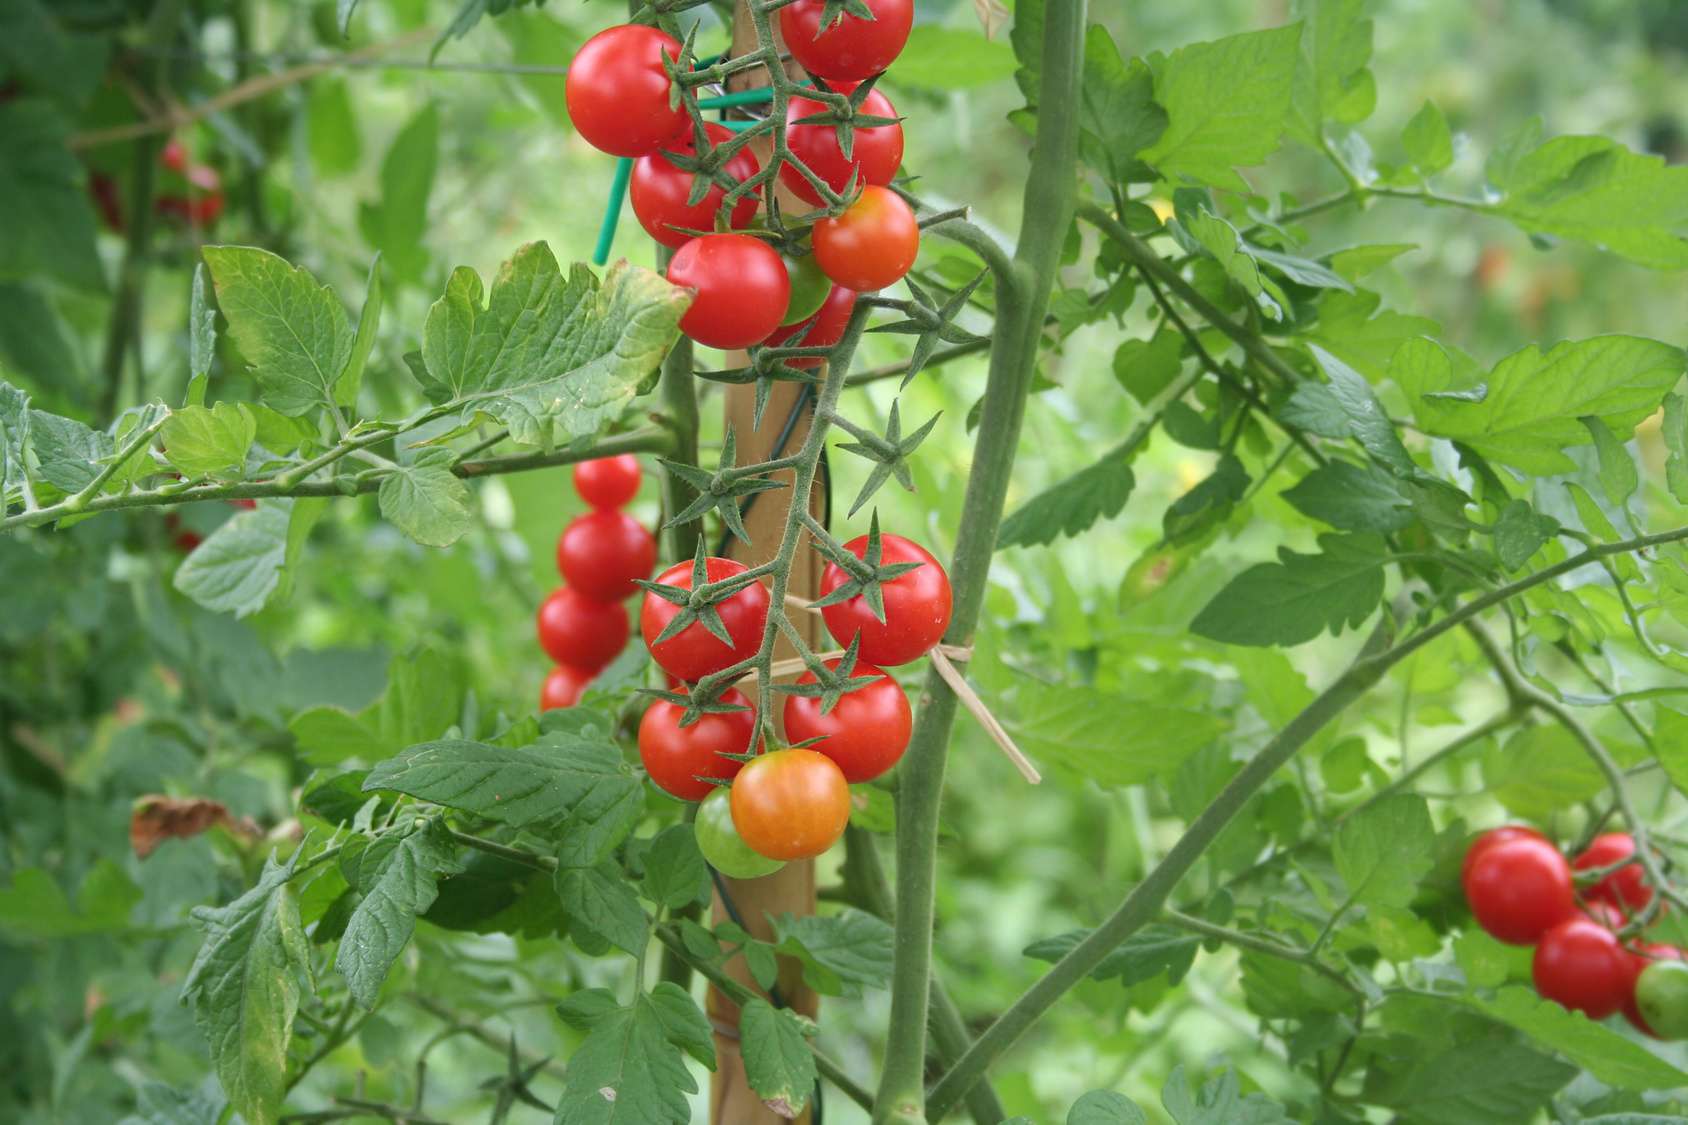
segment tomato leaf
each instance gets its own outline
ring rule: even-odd
[[[836,914],[800,916],[781,914],[773,918],[776,951],[799,958],[803,962],[805,979],[814,990],[830,995],[859,995],[864,988],[884,988],[890,982],[893,952],[893,929],[887,922],[858,910],[846,909]]]
[[[1233,579],[1212,598],[1191,623],[1192,632],[1224,643],[1251,645],[1296,645],[1312,639],[1328,628],[1332,633],[1361,624],[1376,608],[1383,593],[1384,544],[1374,535],[1353,534],[1320,536],[1321,554],[1306,555],[1281,547],[1279,562],[1256,564]]]
[[[698,1089],[679,1048],[669,1039],[657,1001],[641,993],[630,1007],[593,1011],[588,1035],[569,1059],[564,1093],[557,1106],[555,1121],[563,1125],[683,1125],[692,1118],[687,1096]]]
[[[743,1005],[740,1016],[740,1049],[750,1086],[774,1112],[784,1117],[794,1118],[802,1111],[815,1087],[816,1073],[814,1058],[806,1040],[812,1029],[801,1017],[787,1009],[777,1009],[759,997]]]
[[[559,867],[555,877],[555,885],[569,919],[571,929],[582,928],[629,953],[637,954],[649,940],[649,921],[631,886],[626,880],[617,864],[607,861],[594,867]]]
[[[214,407],[188,406],[171,413],[159,434],[167,460],[186,476],[228,475],[237,478],[242,477],[247,454],[256,435],[256,423],[253,415],[243,405],[230,402],[217,402]]]
[[[1415,794],[1398,794],[1362,810],[1342,823],[1335,836],[1333,852],[1336,866],[1353,899],[1361,903],[1403,907],[1409,904],[1435,859],[1435,834],[1425,799]]]
[[[678,824],[669,826],[656,836],[644,858],[645,868],[643,886],[646,894],[652,901],[672,909],[679,909],[692,902],[701,900],[708,892],[710,877],[706,863],[697,846],[694,833],[689,825]],[[636,811],[642,816],[642,799]]]
[[[1609,1085],[1626,1090],[1668,1089],[1688,1085],[1688,1073],[1629,1039],[1600,1024],[1538,996],[1528,988],[1514,985],[1500,989],[1492,997],[1472,996],[1466,1000],[1470,1006],[1525,1033],[1539,1044],[1554,1050]]]
[[[382,479],[378,494],[381,514],[417,542],[425,546],[448,547],[468,530],[473,520],[467,486],[451,470],[457,455],[448,449],[423,450],[410,464],[400,465]]]
[[[997,541],[997,548],[1048,544],[1061,536],[1076,536],[1100,520],[1117,516],[1124,508],[1135,485],[1135,477],[1122,448],[1110,451],[1094,464],[1065,479],[1026,501],[1002,522]]]
[[[283,567],[287,564],[289,530],[297,500],[262,500],[255,508],[236,512],[200,544],[177,569],[174,579],[175,588],[209,610],[245,617],[262,609],[280,585]]]
[[[385,835],[373,840],[360,856],[354,886],[362,897],[352,912],[338,948],[335,966],[346,978],[353,997],[365,1007],[374,1007],[389,969],[410,940],[416,916],[429,909],[437,895],[437,878],[463,870],[457,847],[443,823],[436,818],[407,833]]]
[[[1310,471],[1294,486],[1281,492],[1283,499],[1305,515],[1345,531],[1388,533],[1404,529],[1414,521],[1410,502],[1390,476],[1370,466],[1362,467],[1346,461],[1331,461]]]

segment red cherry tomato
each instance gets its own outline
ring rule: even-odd
[[[701,621],[694,621],[672,638],[657,643],[656,639],[679,612],[681,608],[653,593],[647,592],[641,605],[640,630],[655,662],[667,672],[688,683],[754,656],[760,648],[768,612],[769,594],[761,582],[753,582],[713,605],[734,643],[728,646],[708,631]],[[733,560],[711,557],[706,560],[706,578],[711,584],[743,573],[749,568]],[[688,589],[692,587],[692,562],[676,563],[657,578],[658,583]]]
[[[849,818],[850,798],[847,780],[832,759],[808,749],[785,749],[766,753],[747,763],[734,780],[730,793],[732,820],[740,836],[752,850],[771,859],[790,860],[814,857],[827,850],[842,834]]]
[[[565,581],[584,595],[599,601],[619,602],[638,591],[636,579],[648,578],[656,562],[657,546],[653,534],[636,519],[618,510],[598,509],[573,519],[560,536],[556,548],[557,565]]]
[[[819,310],[811,317],[792,326],[779,328],[764,342],[765,346],[780,346],[830,348],[841,339],[854,308],[857,296],[853,290],[833,285]],[[787,365],[797,368],[812,368],[820,366],[821,359],[817,357],[799,357],[786,360]]]
[[[1534,944],[1548,929],[1573,917],[1580,917],[1576,909],[1569,865],[1555,847],[1544,841],[1523,837],[1492,844],[1477,857],[1462,879],[1467,900],[1481,928],[1505,943],[1524,945]]]
[[[569,65],[564,89],[570,121],[589,145],[616,156],[636,157],[651,153],[683,133],[690,121],[682,105],[671,103],[671,81],[663,64],[663,56],[678,60],[681,44],[657,28],[628,24],[607,29],[588,39]]]
[[[1470,845],[1463,859],[1461,875],[1462,880],[1467,877],[1477,858],[1490,847],[1512,839],[1529,838],[1549,843],[1548,838],[1535,829],[1526,826],[1508,825],[1489,830],[1477,836]]]
[[[699,778],[733,779],[745,763],[721,755],[749,753],[756,728],[755,713],[750,710],[728,713],[706,713],[690,726],[679,726],[686,708],[659,698],[647,708],[639,726],[638,741],[641,759],[652,781],[667,793],[685,801],[699,801],[716,786]],[[751,702],[738,690],[727,690],[719,699],[723,703],[749,707]]]
[[[185,146],[178,139],[171,139],[160,152],[159,161],[165,171],[154,206],[155,214],[189,225],[201,227],[212,225],[220,215],[224,205],[221,178],[216,169],[204,164],[193,163]]]
[[[1621,1009],[1627,999],[1633,995],[1633,958],[1610,930],[1588,917],[1576,916],[1552,926],[1541,937],[1532,961],[1532,976],[1539,994],[1572,1010],[1582,1011],[1592,1019],[1601,1019]]]
[[[554,662],[596,672],[610,662],[625,645],[629,630],[626,612],[620,603],[595,601],[568,586],[555,591],[542,603],[537,616],[537,631],[540,644]]]
[[[726,189],[716,183],[709,187],[701,202],[689,204],[695,173],[678,167],[665,154],[669,152],[688,157],[696,154],[695,141],[686,138],[668,146],[665,150],[643,155],[634,164],[629,185],[629,198],[639,223],[652,238],[664,245],[678,249],[695,236],[686,230],[714,231]],[[735,152],[720,171],[740,183],[754,176],[761,165],[747,146]],[[728,214],[731,228],[744,228],[752,222],[759,204],[759,188],[736,201]],[[731,139],[732,133],[720,125],[708,124],[705,129],[713,145]]]
[[[587,686],[595,676],[595,672],[566,665],[558,665],[545,677],[540,696],[540,711],[571,707],[575,705]]]
[[[700,344],[724,350],[743,348],[762,342],[778,327],[790,300],[790,280],[780,255],[767,244],[747,234],[722,233],[705,235],[688,241],[673,256],[666,277],[674,285],[692,289],[696,296],[679,323],[682,331]]]
[[[915,562],[921,565],[881,584],[885,620],[881,622],[861,595],[822,609],[823,618],[834,640],[845,647],[860,633],[859,659],[880,666],[897,666],[917,659],[939,643],[951,620],[952,598],[948,576],[939,562],[921,546],[903,537],[887,533],[881,536],[881,565]],[[820,589],[823,597],[849,581],[849,574],[830,561],[823,572]],[[866,556],[868,538],[864,534],[843,545],[859,559]]]
[[[1629,1023],[1638,1030],[1653,1038],[1660,1038],[1658,1033],[1641,1014],[1635,992],[1635,985],[1647,967],[1658,961],[1688,961],[1688,954],[1678,947],[1663,943],[1649,942],[1636,942],[1628,949],[1629,983],[1625,990],[1625,999],[1621,1009]]]
[[[815,223],[812,238],[815,257],[823,272],[836,283],[859,292],[877,291],[898,281],[910,270],[919,252],[920,230],[911,207],[887,187],[868,186],[840,216],[824,218]]]
[[[781,31],[793,56],[809,74],[830,80],[862,80],[884,71],[902,51],[912,30],[913,0],[864,0],[875,18],[869,20],[847,14],[823,29],[821,22],[825,7],[825,0],[798,0],[780,10]]]
[[[784,737],[795,743],[820,738],[808,747],[834,760],[850,783],[867,782],[894,768],[909,743],[912,727],[912,709],[900,685],[880,669],[869,664],[857,664],[852,678],[867,678],[872,682],[841,696],[831,711],[822,715],[820,698],[789,696],[784,704]],[[806,671],[796,683],[812,684],[818,681],[812,671]],[[835,658],[826,665],[835,671],[841,662]]]
[[[843,192],[855,176],[857,185],[889,185],[901,164],[905,146],[901,124],[853,128],[851,156],[844,156],[836,124],[801,124],[801,119],[827,113],[831,109],[826,103],[797,95],[788,102],[786,139],[789,150],[835,192]],[[793,165],[788,162],[780,167],[781,182],[800,198],[818,207],[824,201],[807,178]],[[860,109],[863,114],[878,117],[896,117],[891,101],[876,89],[869,92]]]
[[[1631,913],[1647,907],[1653,894],[1638,860],[1627,864],[1608,874],[1582,893],[1592,901],[1603,901]],[[1573,870],[1580,871],[1608,867],[1635,855],[1635,842],[1628,833],[1608,833],[1597,836],[1573,862]]]
[[[638,459],[630,453],[580,462],[573,469],[573,485],[581,499],[594,508],[613,509],[629,503],[637,494],[641,481],[641,473]]]

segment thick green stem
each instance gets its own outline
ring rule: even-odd
[[[846,897],[855,906],[894,924],[896,909],[873,835],[863,829],[851,827],[846,830],[846,857],[843,874]],[[933,1054],[941,1065],[950,1066],[963,1054],[972,1041],[963,1016],[937,975],[931,975],[929,1028],[933,1043]],[[989,1081],[981,1079],[965,1096],[967,1108],[977,1125],[995,1125],[1006,1118],[1007,1112]]]
[[[698,465],[700,418],[695,371],[695,349],[689,337],[681,336],[662,363],[658,392],[663,404],[663,423],[673,435],[673,447],[667,455],[676,462],[688,465]],[[685,509],[696,497],[696,490],[676,473],[664,472],[662,476],[662,509],[665,520]],[[670,561],[689,559],[693,554],[702,529],[699,520],[669,526],[666,559]],[[670,247],[658,246],[657,271],[665,273],[672,255]]]
[[[1021,231],[1012,267],[997,278],[998,316],[984,403],[951,571],[954,600],[948,643],[969,644],[978,621],[1048,304],[1075,203],[1079,91],[1086,7],[1084,0],[1053,0],[1045,7],[1037,131],[1023,204]],[[934,669],[927,674],[917,721],[901,771],[897,807],[897,913],[891,1010],[885,1057],[873,1118],[875,1124],[924,1122],[924,1070],[931,967],[938,816],[949,736],[957,708],[956,696]]]

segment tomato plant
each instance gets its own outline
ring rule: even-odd
[[[807,749],[784,749],[766,752],[745,765],[734,778],[730,793],[730,806],[733,824],[743,842],[754,852],[767,858],[785,861],[815,857],[830,848],[841,836],[849,819],[850,795],[848,784],[838,765],[822,754]]]
[[[663,698],[652,701],[639,723],[638,742],[640,757],[651,780],[666,793],[685,801],[697,801],[707,796],[719,781],[729,781],[742,768],[742,761],[728,756],[752,752],[756,727],[755,716],[745,695],[732,689],[717,700],[721,706],[742,708],[736,711],[704,713],[688,725],[682,725],[686,708]]]
[[[650,576],[656,562],[657,548],[654,536],[636,519],[620,511],[598,509],[576,518],[564,530],[557,542],[556,553],[558,569],[569,586],[590,598],[604,602],[618,602],[638,592],[637,580]]]
[[[831,710],[825,710],[822,698],[793,695],[785,701],[783,717],[786,737],[832,758],[850,783],[868,782],[893,768],[907,747],[912,727],[912,711],[901,686],[877,667],[860,664],[852,670],[852,678],[870,681],[840,696]],[[796,681],[801,686],[819,682],[813,671],[807,671]],[[836,672],[842,661],[834,659],[825,665]]]
[[[927,653],[942,639],[952,616],[952,589],[942,564],[921,546],[899,535],[887,534],[879,538],[876,565],[907,568],[877,586],[883,614],[877,612],[870,596],[863,592],[826,606],[822,611],[828,631],[843,646],[858,641],[860,658],[873,664],[892,666],[908,663]],[[821,595],[831,597],[852,584],[852,575],[836,562],[829,562],[821,578]],[[842,545],[844,550],[859,559],[868,559],[873,552],[872,536],[860,536]]]
[[[712,180],[700,199],[693,201],[693,190],[698,175],[677,163],[672,157],[695,160],[698,155],[694,139],[684,139],[658,152],[641,155],[634,163],[629,184],[629,201],[643,229],[660,244],[678,248],[691,239],[694,231],[713,232],[729,188]],[[752,151],[743,147],[732,154],[721,167],[718,173],[733,183],[741,184],[755,176],[760,167]],[[727,225],[736,230],[750,225],[758,208],[757,192],[750,192],[736,201],[727,211]],[[712,124],[705,128],[711,145],[718,145],[733,136],[725,127]]]
[[[744,348],[764,341],[781,323],[791,299],[791,283],[779,253],[753,236],[727,233],[702,235],[687,242],[675,253],[666,275],[671,283],[694,291],[693,301],[680,322],[681,330],[701,344],[722,349]]]
[[[920,246],[920,230],[911,207],[887,187],[867,186],[840,216],[820,219],[813,228],[814,257],[823,272],[837,285],[860,292],[880,290],[900,280],[914,264]]]
[[[1495,1122],[1688,1121],[1683,673],[1688,641],[1688,356],[1679,337],[1688,225],[1679,4],[1484,4],[1448,1],[1198,5],[872,0],[644,2],[612,11],[570,0],[8,1],[0,68],[0,1084],[0,1122],[744,1122]]]
[[[586,41],[568,67],[565,91],[569,120],[587,142],[603,152],[626,157],[646,156],[677,139],[688,126],[684,106],[672,103],[672,84],[663,59],[678,60],[681,44],[673,37],[655,28],[631,24],[608,28]]]

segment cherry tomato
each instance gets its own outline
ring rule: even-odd
[[[637,494],[641,481],[641,471],[637,458],[631,454],[622,454],[578,463],[573,470],[573,481],[575,489],[582,500],[594,508],[613,509],[629,503]]]
[[[823,218],[815,223],[812,238],[815,257],[823,272],[836,283],[859,292],[875,291],[895,283],[909,271],[918,255],[920,232],[913,210],[896,193],[885,187],[868,186],[840,216]]]
[[[835,761],[849,783],[870,781],[894,767],[908,745],[912,728],[912,709],[900,685],[878,667],[858,663],[852,678],[868,678],[871,682],[841,696],[831,711],[822,715],[820,699],[793,695],[786,699],[783,716],[785,737],[794,743],[820,738],[809,746]],[[812,671],[806,671],[796,683],[812,684],[818,681]],[[826,665],[835,671],[841,662],[835,658]]]
[[[739,835],[732,821],[729,790],[716,787],[699,804],[694,826],[694,834],[700,851],[708,863],[725,876],[738,879],[756,878],[770,874],[785,866],[783,861],[762,856],[751,849]]]
[[[1688,1038],[1688,963],[1684,963],[1681,950],[1672,950],[1674,958],[1649,961],[1636,980],[1634,1004],[1637,1014],[1631,1022],[1654,1037],[1669,1039]]]
[[[730,793],[731,818],[741,838],[754,852],[772,859],[789,860],[815,857],[825,851],[842,835],[850,814],[849,786],[838,766],[828,757],[808,749],[784,749],[763,754],[745,765],[733,782]]]
[[[859,659],[880,666],[900,665],[918,659],[939,643],[951,620],[951,583],[940,563],[921,546],[903,537],[889,533],[881,536],[881,565],[912,562],[922,564],[881,584],[885,620],[880,622],[862,595],[822,608],[823,619],[836,642],[845,647],[860,633]],[[823,572],[820,589],[823,597],[849,581],[849,575],[835,563],[828,563]],[[845,549],[859,558],[865,557],[869,537],[863,535],[844,544]]]
[[[596,672],[567,665],[558,665],[545,677],[540,696],[540,711],[571,707],[575,705],[587,686],[595,676]]]
[[[686,801],[700,801],[716,784],[699,779],[705,777],[732,779],[745,763],[720,755],[750,752],[757,722],[752,710],[724,713],[706,713],[690,726],[680,727],[685,707],[659,698],[648,706],[639,726],[638,741],[641,759],[654,784],[671,795]],[[739,691],[730,689],[719,698],[722,703],[749,707],[749,700]]]
[[[847,14],[823,29],[824,0],[798,0],[780,10],[781,31],[793,56],[809,74],[830,80],[862,80],[882,72],[894,61],[906,43],[912,27],[914,0],[864,0],[875,18],[869,20]]]
[[[1626,991],[1626,998],[1622,1010],[1626,1018],[1636,1029],[1653,1038],[1676,1038],[1681,1036],[1681,1031],[1664,1036],[1646,1017],[1641,1008],[1641,979],[1652,965],[1663,963],[1682,962],[1688,959],[1683,950],[1669,944],[1652,942],[1635,942],[1627,949],[1632,986]],[[1684,1017],[1688,1019],[1688,1012],[1683,1012]]]
[[[556,662],[595,672],[610,662],[625,645],[629,630],[626,612],[619,603],[597,601],[569,587],[561,587],[547,597],[537,613],[537,631],[541,647]]]
[[[1619,1011],[1629,994],[1632,982],[1631,954],[1623,948],[1610,930],[1590,918],[1578,916],[1563,921],[1543,932],[1532,960],[1532,978],[1540,995],[1598,1020]],[[1479,863],[1479,868],[1488,861],[1487,857]]]
[[[681,44],[657,28],[628,24],[607,29],[588,39],[569,65],[565,85],[565,96],[570,120],[583,138],[594,147],[611,155],[636,157],[651,153],[685,132],[690,120],[679,102],[671,103],[671,81],[663,64],[663,56],[678,60]]]
[[[665,155],[669,152],[688,157],[696,154],[695,140],[683,138],[660,151],[641,156],[634,164],[629,185],[629,198],[639,223],[652,238],[664,245],[677,249],[696,236],[686,230],[713,231],[727,190],[717,183],[711,185],[700,202],[689,204],[695,173],[679,167]],[[741,183],[755,175],[761,166],[747,146],[736,151],[720,170],[732,179]],[[748,227],[757,212],[759,188],[736,201],[728,214],[731,228]],[[720,125],[708,124],[705,129],[713,145],[731,139],[732,133]]]
[[[901,164],[905,146],[901,124],[852,128],[852,154],[844,156],[836,124],[803,124],[801,119],[829,113],[830,107],[824,102],[796,95],[788,103],[786,139],[789,150],[836,193],[843,193],[854,176],[857,186],[890,184]],[[780,167],[780,180],[793,193],[810,204],[821,207],[825,201],[810,182],[793,164],[787,163]],[[869,92],[859,110],[866,116],[896,117],[891,101],[876,89]]]
[[[762,342],[778,327],[790,301],[790,282],[780,255],[764,242],[744,234],[720,233],[693,238],[680,248],[671,260],[666,277],[672,284],[694,290],[695,298],[681,319],[680,329],[698,343],[724,350],[743,348]]]
[[[1636,860],[1604,876],[1593,885],[1584,889],[1584,895],[1591,900],[1608,902],[1622,910],[1633,912],[1645,908],[1652,899],[1653,892],[1646,882],[1644,870]],[[1635,842],[1629,833],[1607,833],[1597,836],[1573,862],[1573,869],[1579,871],[1608,867],[1635,855]]]
[[[210,226],[220,216],[224,203],[220,174],[210,166],[191,162],[187,149],[179,140],[171,139],[161,151],[159,160],[166,172],[154,205],[155,213],[191,226]]]
[[[857,293],[833,284],[818,312],[808,319],[791,326],[779,328],[764,342],[765,346],[780,346],[830,348],[841,339],[854,308]],[[794,368],[812,368],[820,366],[821,359],[817,357],[798,357],[784,361]]]
[[[786,268],[790,287],[790,298],[780,328],[796,325],[817,314],[834,287],[830,281],[820,270],[812,254],[797,256],[782,254],[782,262]]]
[[[566,582],[581,593],[598,601],[619,602],[638,591],[636,579],[648,578],[656,562],[657,548],[655,537],[642,523],[622,511],[598,509],[573,519],[560,536],[556,548],[557,565]]]
[[[1529,838],[1548,843],[1548,838],[1535,829],[1525,826],[1507,825],[1484,832],[1475,838],[1468,848],[1463,860],[1461,875],[1462,880],[1467,877],[1477,858],[1490,847],[1512,839]]]
[[[1556,848],[1544,841],[1524,837],[1495,843],[1476,858],[1462,879],[1467,900],[1481,928],[1505,943],[1523,945],[1533,944],[1549,929],[1578,915],[1573,895],[1570,867]]]
[[[761,582],[753,582],[713,605],[733,642],[730,646],[709,632],[701,621],[694,621],[672,638],[657,643],[656,639],[681,609],[657,594],[647,592],[641,605],[640,630],[655,662],[667,672],[688,683],[754,656],[760,647],[768,615],[769,594]],[[713,557],[706,559],[706,578],[712,584],[743,573],[749,568],[733,560]],[[691,589],[692,562],[677,563],[657,577],[660,584]]]

